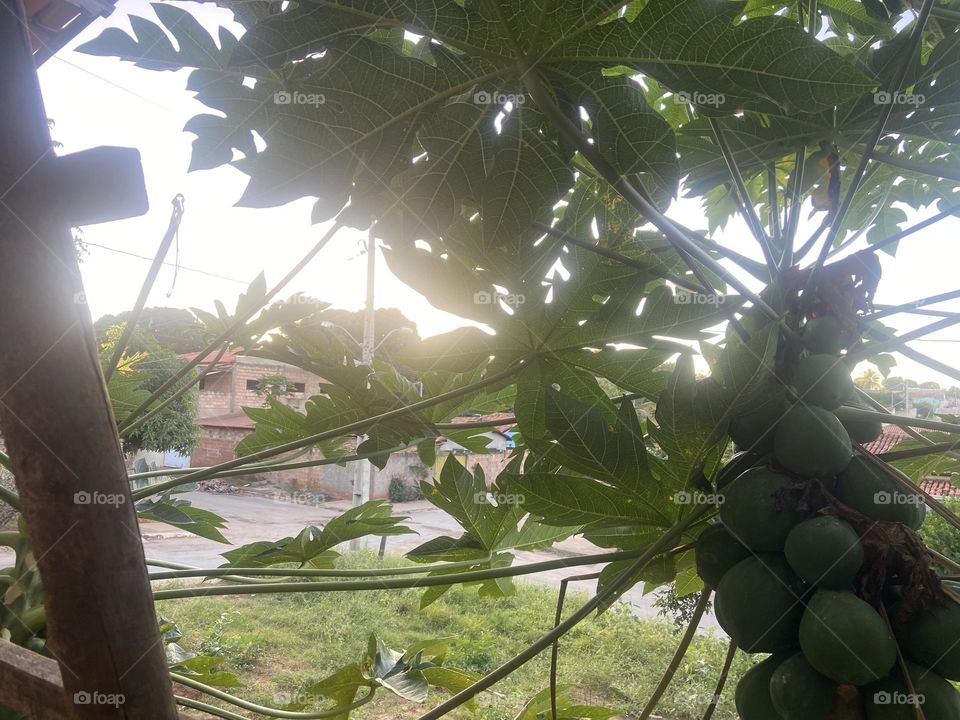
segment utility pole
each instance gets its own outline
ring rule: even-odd
[[[372,370],[372,365],[375,348],[375,284],[376,240],[371,228],[367,242],[367,263],[366,292],[361,353],[361,364]],[[373,493],[376,474],[376,469],[368,459],[355,461],[355,471],[353,485],[353,498],[352,505],[356,507],[368,501]],[[361,549],[363,542],[360,538],[351,540],[350,549],[356,551]],[[365,435],[357,437],[358,445],[366,439]]]

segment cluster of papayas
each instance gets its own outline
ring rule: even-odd
[[[866,443],[880,433],[871,423],[843,424],[832,411],[854,399],[854,387],[841,352],[850,344],[842,324],[828,315],[808,321],[803,332],[805,351],[784,379],[763,394],[764,404],[730,422],[729,433],[739,451],[714,478],[721,499],[719,523],[709,525],[699,536],[696,552],[697,571],[706,585],[715,589],[716,618],[735,644],[747,653],[770,653],[770,657],[753,667],[738,684],[735,699],[740,720],[916,720],[898,656],[898,643],[915,692],[929,694],[927,720],[960,720],[960,695],[946,679],[960,680],[960,605],[953,603],[934,612],[915,613],[909,620],[887,621],[901,616],[897,592],[888,608],[867,600],[858,581],[867,570],[863,527],[888,522],[916,530],[925,518],[922,496],[903,491],[882,467],[854,455],[850,438]]]

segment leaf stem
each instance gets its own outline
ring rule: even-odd
[[[204,711],[210,715],[228,720],[247,720],[249,719],[231,711],[219,708],[213,705],[189,698],[177,695],[174,695],[175,701],[179,705],[193,709]]]
[[[834,411],[839,419],[844,420],[878,422],[883,422],[904,427],[915,427],[955,434],[960,434],[960,424],[954,424],[930,420],[921,418],[907,417],[891,414],[884,414],[860,408],[846,406],[842,406]]]
[[[12,490],[2,486],[0,486],[0,501],[4,502],[14,509],[19,511],[21,508],[20,499],[18,494]]]
[[[704,588],[701,592],[696,606],[682,638],[673,656],[664,673],[640,714],[639,720],[647,720],[655,709],[660,700],[672,681],[694,637],[709,603],[711,595],[710,589]]]
[[[123,437],[127,437],[144,425],[196,385],[200,383],[217,365],[230,346],[230,342],[225,342],[216,354],[197,375],[184,384],[168,397],[132,423],[126,424],[119,431]]]
[[[559,638],[552,644],[550,664],[550,699],[552,720],[558,720],[557,709],[557,680],[559,653]],[[600,578],[601,572],[591,573],[568,577],[561,580],[554,620],[554,627],[560,624],[568,585],[571,582]]]
[[[907,342],[955,325],[960,323],[960,317],[948,317],[889,339],[871,342],[864,345],[848,354],[848,360],[862,360],[872,355],[898,349]]]
[[[230,327],[214,340],[191,361],[189,362],[155,391],[143,403],[130,413],[127,423],[119,429],[122,435],[135,418],[150,407],[155,401],[176,384],[189,372],[223,344],[232,340],[237,333],[259,310],[282,290],[325,246],[343,226],[342,222],[336,220],[320,239],[274,288],[266,294],[261,304],[242,314]]]
[[[333,718],[342,716],[370,701],[374,696],[376,688],[370,686],[368,694],[353,702],[324,711],[309,713],[286,711],[272,708],[253,703],[192,679],[179,673],[171,672],[170,676],[173,681],[234,705],[249,711],[275,718],[294,720],[318,720],[324,718]]]
[[[623,254],[585,240],[580,239],[567,232],[541,222],[537,222],[533,225],[538,229],[558,239],[619,263],[642,272],[654,274],[690,291],[704,294],[708,292],[706,288],[692,284],[687,280],[668,273],[658,273],[649,265]]]
[[[710,702],[701,720],[710,720],[714,713],[718,704],[723,691],[735,656],[738,648],[734,642],[730,640],[727,652],[715,690]]]
[[[656,226],[677,249],[690,255],[736,289],[770,319],[778,321],[784,333],[799,342],[799,337],[793,329],[788,327],[779,314],[735,276],[689,239],[664,215],[650,201],[645,194],[626,181],[584,137],[550,98],[537,73],[532,70],[524,74],[529,93],[541,111],[545,113],[563,134],[567,135],[584,157],[591,163],[610,185],[620,193],[635,209]]]
[[[885,407],[860,388],[856,388],[857,396],[875,410],[881,417],[877,420],[881,423],[890,417],[895,417]],[[928,445],[932,445],[933,441],[908,426],[899,426],[911,437],[919,441]],[[948,452],[948,455],[956,459],[960,460],[960,453]]]
[[[208,476],[208,478],[222,478],[244,476],[254,473],[259,474],[264,474],[286,470],[345,463],[368,459],[379,456],[386,452],[400,452],[410,446],[398,446],[387,450],[379,450],[374,452],[290,463],[277,464],[263,463],[245,464],[230,470],[220,471]],[[133,491],[133,499],[137,500],[152,496],[170,489],[194,482],[190,477],[194,474],[203,471],[213,470],[219,466],[192,468],[172,470],[166,473],[158,472],[145,473],[141,475],[180,475],[170,480],[141,488]]]
[[[889,152],[879,154],[875,153],[871,155],[872,159],[880,163],[886,164],[900,169],[912,171],[936,177],[948,179],[956,181],[960,181],[960,171],[944,165],[939,166],[896,156]]]
[[[126,322],[120,338],[117,343],[112,356],[104,369],[104,382],[108,384],[120,361],[127,347],[146,304],[147,300],[162,266],[163,262],[178,231],[184,210],[183,196],[179,194],[172,201],[173,207],[167,229],[156,252],[131,313]]]
[[[253,460],[260,460],[319,443],[326,440],[357,432],[362,432],[378,423],[407,415],[415,414],[421,410],[438,405],[510,378],[521,368],[528,358],[523,358],[518,362],[481,380],[429,398],[345,425],[269,448],[204,469],[192,472],[180,478],[180,485],[216,476],[224,471],[247,465]]]
[[[776,271],[777,263],[770,244],[759,217],[756,212],[734,156],[722,128],[715,117],[707,117],[715,141],[725,162],[734,186],[734,192],[732,196],[740,213],[744,218],[754,237],[760,246],[770,272]]]
[[[876,320],[880,318],[917,308],[950,300],[960,297],[960,289],[936,295],[930,296],[891,307],[869,314],[865,319],[872,320]]]
[[[491,672],[445,702],[422,715],[418,720],[438,720],[510,674],[550,646],[560,637],[564,635],[620,590],[635,580],[637,574],[657,555],[662,553],[670,545],[680,538],[684,531],[712,508],[706,505],[698,505],[693,511],[668,530],[616,579],[608,584],[566,620],[558,625],[524,650]]]
[[[960,438],[957,441],[948,443],[935,443],[931,445],[918,448],[913,448],[905,450],[895,450],[877,454],[878,458],[888,463],[900,460],[910,459],[935,454],[946,453],[957,449],[960,444]]]
[[[770,162],[767,169],[768,203],[769,225],[769,235],[773,240],[782,245],[781,229],[779,219],[778,182],[776,172],[776,166],[775,162]],[[783,250],[781,246],[781,254]]]
[[[810,294],[816,286],[816,280],[831,248],[843,224],[847,213],[860,186],[861,181],[894,107],[894,103],[890,102],[882,107],[879,118],[866,145],[865,150],[851,180],[846,194],[835,214],[814,266],[807,280],[805,292],[806,302],[810,302]],[[911,64],[912,59],[920,43],[925,25],[935,0],[925,0],[919,13],[914,30],[900,58],[900,62],[887,88],[891,94],[899,92]]]
[[[900,487],[908,492],[922,495],[928,506],[938,514],[950,525],[960,531],[960,518],[921,487],[916,485],[903,473],[895,467],[884,462],[858,444],[855,444],[855,450],[872,465],[888,473]]]
[[[380,580],[326,581],[308,582],[266,583],[259,585],[224,585],[163,589],[153,592],[155,600],[179,599],[205,596],[321,592],[340,592],[411,589],[450,585],[526,575],[578,566],[633,559],[644,556],[649,550],[631,550],[585,556],[569,557],[517,566],[497,567],[448,575]],[[655,555],[664,552],[658,549]],[[230,568],[231,573],[238,569]],[[685,523],[684,529],[690,525]]]
[[[166,572],[150,573],[150,581],[181,579],[190,577],[227,578],[231,575],[245,576],[244,581],[254,580],[254,575],[288,577],[368,577],[372,578],[403,575],[424,574],[440,570],[445,571],[453,569],[471,567],[491,561],[490,555],[469,560],[398,568],[344,569],[258,567],[235,567],[199,568],[186,566]],[[154,561],[148,561],[147,565],[154,565]]]

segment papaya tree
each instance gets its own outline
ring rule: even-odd
[[[370,571],[365,579],[338,581],[337,545],[354,537],[407,532],[388,506],[374,501],[301,535],[229,549],[222,568],[171,568],[150,577],[214,580],[217,595],[424,588],[422,607],[438,601],[452,585],[467,584],[493,599],[513,593],[512,576],[602,562],[595,595],[512,659],[481,678],[442,664],[436,649],[391,650],[373,638],[364,656],[310,688],[314,702],[258,707],[174,666],[173,679],[221,702],[180,701],[221,717],[241,717],[221,703],[276,717],[345,717],[383,688],[423,703],[431,686],[452,695],[419,716],[433,720],[463,707],[528,661],[552,647],[555,670],[517,718],[609,718],[614,710],[574,705],[555,683],[563,635],[640,582],[697,597],[687,632],[640,717],[653,714],[712,598],[734,652],[770,654],[738,682],[734,700],[743,718],[960,718],[960,598],[956,562],[926,547],[916,531],[929,512],[958,530],[960,518],[916,486],[926,474],[957,469],[956,422],[891,415],[850,380],[853,367],[866,360],[886,375],[899,354],[955,379],[959,371],[915,348],[913,342],[960,320],[927,307],[960,296],[959,290],[897,306],[878,305],[882,253],[894,258],[900,241],[957,213],[960,13],[955,2],[892,0],[649,0],[574,2],[491,0],[307,0],[291,3],[222,0],[244,31],[210,33],[184,8],[155,3],[156,20],[131,17],[132,35],[111,27],[79,49],[158,72],[191,69],[186,89],[208,108],[183,128],[194,136],[191,171],[231,164],[250,178],[238,204],[266,208],[304,197],[316,198],[309,221],[326,226],[323,238],[270,293],[261,282],[230,312],[200,317],[211,332],[207,353],[234,346],[317,373],[326,383],[301,414],[278,403],[246,411],[257,425],[228,463],[189,470],[134,493],[148,517],[187,511],[163,494],[197,480],[315,464],[368,460],[382,467],[392,453],[413,447],[433,467],[438,434],[473,443],[483,422],[459,429],[450,422],[465,412],[512,411],[518,435],[509,465],[494,479],[450,461],[422,491],[460,525],[461,534],[431,539],[408,554],[412,569]],[[386,360],[363,366],[335,331],[267,304],[332,236],[351,227],[377,237],[391,271],[441,309],[482,324],[410,343]],[[548,546],[576,534],[603,551],[583,558],[515,565],[515,551]],[[120,435],[132,432],[182,387],[159,387],[120,423]],[[884,423],[902,426],[910,439],[878,456],[867,448]],[[735,216],[746,226],[754,248],[745,255],[718,241]],[[211,592],[202,585],[156,589],[157,599],[186,598]],[[936,318],[903,334],[888,324],[910,313]],[[679,197],[700,201],[702,219],[680,219]],[[710,717],[724,689],[725,672],[705,706],[690,711]],[[193,525],[216,529],[219,520],[193,508]],[[636,400],[656,401],[652,417],[638,417]],[[308,447],[321,449],[322,459],[289,460]]]

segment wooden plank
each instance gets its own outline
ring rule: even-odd
[[[29,717],[56,720],[69,718],[60,670],[56,661],[4,640],[0,640],[0,704],[12,708]]]
[[[177,714],[149,586],[139,534],[120,445],[102,377],[89,312],[85,305],[75,250],[66,227],[51,218],[40,197],[11,209],[0,202],[0,338],[0,425],[12,462],[28,532],[43,582],[49,645],[61,668],[69,717],[173,720]],[[0,0],[0,197],[53,150],[19,0]],[[76,693],[124,698],[118,706],[73,703]]]
[[[56,661],[4,640],[0,640],[0,705],[14,709],[28,717],[38,720],[69,720],[69,714],[60,669]],[[195,720],[180,713],[179,720]]]

